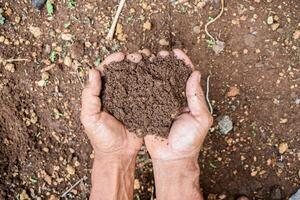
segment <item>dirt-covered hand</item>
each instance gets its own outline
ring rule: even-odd
[[[186,94],[188,105],[188,107],[184,109],[184,112],[175,119],[171,128],[169,136],[167,139],[159,138],[156,136],[149,135],[145,137],[145,142],[148,150],[153,160],[175,160],[193,157],[198,157],[199,151],[209,129],[212,124],[213,119],[207,107],[203,91],[200,84],[201,76],[200,71],[193,71],[187,82],[186,87]],[[186,64],[190,66],[194,69],[191,61],[181,50],[175,49],[174,53],[177,58],[183,60]],[[168,56],[167,52],[163,52],[162,55]]]
[[[101,110],[101,102],[100,98],[101,84],[101,71],[92,68],[89,72],[89,79],[87,84],[82,94],[82,101],[81,120],[84,126],[86,132],[90,140],[95,152],[96,157],[100,154],[108,154],[112,155],[116,154],[129,155],[135,155],[140,148],[142,144],[143,140],[137,137],[126,129],[123,124],[116,119],[111,115]],[[124,55],[121,53],[116,53],[107,57],[104,61],[102,65],[120,61],[124,59]]]

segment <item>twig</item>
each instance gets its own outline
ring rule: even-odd
[[[113,20],[112,24],[108,33],[106,37],[106,39],[111,40],[113,39],[113,37],[115,30],[119,17],[124,5],[126,0],[120,0],[120,2],[115,16]]]
[[[52,64],[42,69],[41,70],[42,73],[50,70],[56,66],[55,64]]]
[[[83,81],[82,81],[78,71],[77,70],[76,74],[79,81],[82,87],[83,88],[84,88],[84,84]]]
[[[17,62],[26,61],[31,61],[28,59],[17,58],[15,59],[8,59],[3,61],[7,63],[13,62]]]
[[[206,33],[210,38],[212,40],[215,42],[216,42],[215,38],[210,34],[208,30],[208,26],[213,23],[219,18],[221,17],[224,11],[224,0],[221,0],[221,10],[219,14],[212,20],[206,23],[205,26],[205,31]]]
[[[210,102],[209,96],[210,84],[210,74],[207,78],[206,91],[206,100],[209,107],[210,113],[213,114],[213,110],[212,106]]]
[[[61,195],[61,198],[65,197],[69,192],[84,180],[86,180],[87,176],[86,178],[85,176],[79,180],[66,191]]]

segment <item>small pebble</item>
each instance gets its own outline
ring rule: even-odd
[[[225,115],[218,123],[219,128],[221,133],[222,134],[226,135],[227,134],[233,129],[233,123],[231,119],[228,115]]]
[[[19,198],[21,200],[31,200],[31,199],[27,193],[26,190],[24,190],[20,193]]]
[[[169,44],[169,42],[165,39],[164,38],[159,40],[159,44],[162,46],[168,46]]]
[[[43,72],[41,76],[42,76],[42,80],[48,80],[50,76],[51,75],[47,72]]]
[[[68,174],[73,175],[75,174],[75,170],[71,165],[67,165],[66,170],[68,173]]]
[[[300,38],[300,30],[296,30],[293,34],[293,39],[296,40]]]
[[[279,23],[275,23],[271,25],[271,29],[274,31],[276,31],[280,26],[280,24]]]
[[[38,27],[31,26],[30,25],[29,30],[33,35],[36,39],[37,38],[41,36],[42,34],[42,32],[40,28]]]
[[[200,26],[194,26],[193,28],[193,32],[197,34],[198,34],[202,31],[201,30]]]
[[[72,59],[68,56],[67,55],[64,59],[64,64],[69,67],[70,67],[72,63]]]
[[[284,143],[280,143],[278,149],[279,149],[279,153],[282,154],[284,154],[288,149],[288,145],[285,141]]]
[[[150,21],[146,21],[143,25],[144,30],[151,30],[151,22]]]
[[[229,88],[229,90],[226,94],[227,97],[234,97],[240,94],[240,91],[238,87],[237,86],[233,86]]]
[[[267,24],[271,25],[272,23],[273,25],[274,21],[273,16],[269,16],[267,19]]]
[[[7,63],[4,68],[6,69],[4,70],[6,70],[13,73],[14,71],[15,73],[15,65],[12,63]]]
[[[15,18],[16,25],[17,24],[19,24],[21,20],[21,18],[18,14]]]
[[[0,43],[3,43],[5,41],[5,37],[4,36],[0,36]]]
[[[134,182],[134,188],[135,190],[140,189],[140,183],[138,179],[135,179]]]
[[[62,40],[67,41],[71,41],[73,39],[73,35],[72,34],[68,34],[62,33],[61,36]]]

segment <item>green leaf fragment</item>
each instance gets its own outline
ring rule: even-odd
[[[54,6],[51,0],[47,0],[46,5],[46,7],[48,15],[52,16],[54,13]]]
[[[57,57],[57,52],[53,51],[50,53],[50,54],[49,58],[52,63],[54,63],[56,61]]]
[[[70,9],[74,9],[76,7],[76,3],[75,0],[68,0],[67,3],[67,7]]]

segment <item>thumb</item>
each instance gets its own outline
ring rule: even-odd
[[[93,115],[100,113],[101,109],[101,102],[99,97],[101,88],[101,76],[99,71],[94,69],[90,69],[92,70],[89,70],[89,77],[88,82],[82,93],[82,105],[81,116],[83,120],[87,117]]]
[[[186,85],[186,93],[188,105],[189,109],[191,113],[194,117],[199,118],[200,116],[209,112],[207,107],[203,91],[200,84],[201,79],[201,75],[199,71],[194,71],[189,78]]]

